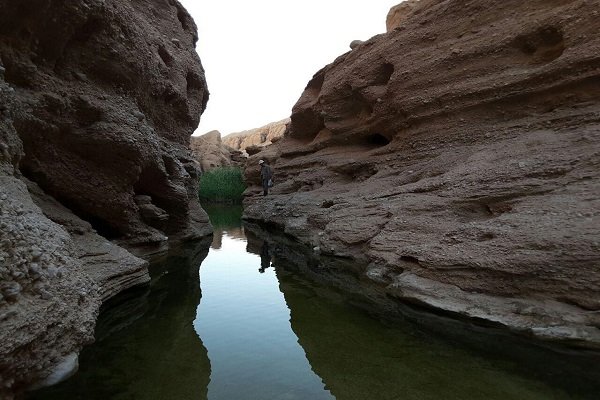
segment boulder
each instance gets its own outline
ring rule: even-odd
[[[354,40],[350,43],[349,47],[352,49],[354,49],[356,48],[363,43],[365,42],[361,40]]]

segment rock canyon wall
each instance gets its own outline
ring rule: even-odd
[[[197,125],[208,98],[204,72],[194,48],[197,39],[196,26],[184,8],[175,0],[92,1],[2,0],[0,4],[0,318],[0,397],[5,398],[33,385],[53,383],[75,368],[79,349],[93,338],[95,319],[102,301],[126,288],[149,280],[145,262],[105,238],[126,246],[151,245],[154,249],[167,247],[167,241],[200,237],[212,232],[207,217],[197,202],[198,167],[188,148],[190,136]]]
[[[364,285],[399,301],[481,324],[506,327],[520,334],[588,348],[600,349],[600,66],[600,0],[468,1],[420,0],[393,22],[390,31],[360,44],[315,74],[293,109],[289,131],[284,138],[250,159],[245,178],[257,186],[248,190],[245,219],[273,225],[313,249],[314,253],[342,258],[360,267],[350,272]],[[269,197],[259,197],[257,158],[268,159],[274,168],[276,184]]]
[[[273,122],[261,127],[240,132],[232,133],[223,138],[223,143],[228,146],[236,150],[245,151],[250,148],[249,153],[255,153],[264,147],[273,143],[280,139],[284,134],[291,119],[287,118],[276,122]]]

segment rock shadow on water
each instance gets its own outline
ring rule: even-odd
[[[166,257],[150,266],[152,280],[149,286],[128,290],[105,304],[98,319],[95,344],[83,349],[80,358],[80,369],[76,375],[61,384],[30,393],[27,398],[35,400],[66,399],[106,400],[111,399],[207,399],[207,390],[210,379],[211,367],[206,349],[194,329],[193,323],[201,296],[199,280],[199,266],[208,253],[209,239],[172,250]]]
[[[362,399],[394,399],[400,397],[410,399],[596,399],[600,389],[600,371],[596,355],[583,352],[572,352],[568,349],[547,348],[507,332],[433,314],[388,298],[382,300],[377,293],[363,286],[344,260],[316,256],[289,237],[252,223],[245,223],[248,250],[259,255],[265,242],[269,248],[280,286],[291,315],[291,326],[304,350],[314,372],[321,377],[328,390],[339,400]]]

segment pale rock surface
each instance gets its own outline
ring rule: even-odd
[[[236,150],[245,151],[250,147],[258,148],[259,149],[269,145],[279,140],[284,134],[291,119],[287,118],[282,120],[270,123],[262,127],[229,134],[223,137],[223,143],[228,146]]]
[[[387,32],[391,31],[402,26],[403,22],[407,19],[414,10],[418,9],[422,9],[423,5],[418,3],[422,1],[424,2],[431,3],[431,0],[407,0],[391,8],[388,13],[386,20],[386,28]]]
[[[203,172],[216,168],[238,165],[243,158],[240,151],[234,149],[223,143],[220,132],[215,130],[200,136],[191,136],[190,147],[194,156],[199,163]]]

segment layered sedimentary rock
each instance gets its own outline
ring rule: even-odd
[[[78,350],[91,339],[100,302],[128,287],[148,281],[147,263],[105,238],[130,245],[152,244],[154,248],[164,248],[167,236],[173,239],[195,238],[211,232],[208,220],[197,202],[197,166],[187,146],[208,98],[203,69],[195,52],[196,26],[177,1],[69,1],[28,0],[24,1],[0,1],[0,324],[0,397],[8,398],[22,389],[59,380],[76,367]]]
[[[215,130],[200,136],[191,136],[190,147],[194,156],[201,166],[201,171],[207,171],[214,168],[237,165],[244,160],[241,151],[234,149],[223,143],[220,132]]]
[[[236,150],[246,151],[249,148],[255,148],[259,149],[275,142],[281,138],[286,130],[291,119],[287,118],[279,121],[270,123],[262,127],[230,134],[223,138],[223,143]],[[251,149],[249,153],[253,153]]]
[[[80,370],[76,376],[61,384],[41,390],[33,395],[33,399],[105,398],[124,397],[135,399],[206,399],[211,370],[210,361],[206,350],[193,325],[201,296],[198,267],[208,253],[210,236],[202,240],[169,250],[169,256],[152,265],[153,284],[120,295],[111,300],[98,319],[96,330],[96,343],[82,353]]]
[[[523,334],[588,347],[600,348],[600,153],[600,25],[598,1],[454,1],[421,0],[398,27],[361,44],[315,74],[292,111],[290,130],[282,140],[251,159],[245,175],[249,182],[259,183],[256,158],[268,159],[274,167],[276,185],[268,198],[254,197],[259,187],[250,188],[246,218],[276,225],[318,253],[352,259],[364,286],[376,287],[392,298],[471,320],[508,327]]]
[[[386,28],[387,32],[400,27],[404,21],[408,18],[413,11],[421,9],[420,8],[418,3],[422,0],[408,0],[401,3],[391,8],[388,13],[386,20]]]

